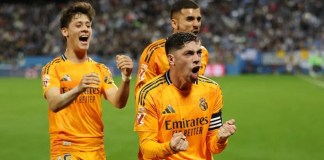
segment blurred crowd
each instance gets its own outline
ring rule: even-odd
[[[320,51],[324,49],[324,30],[323,26],[324,14],[324,2],[320,0],[199,0],[198,2],[202,8],[203,22],[200,35],[204,45],[210,51],[210,62],[230,63],[236,55],[241,53],[248,48],[252,48],[259,53],[266,53],[271,52],[289,54],[299,50]],[[115,55],[120,53],[127,54],[137,59],[146,45],[159,38],[167,37],[171,32],[169,13],[170,6],[175,0],[98,0],[93,3],[97,13],[93,23],[93,37],[89,55],[96,55],[107,61]],[[0,3],[0,63],[14,63],[15,60],[25,56],[54,56],[62,54],[65,48],[59,28],[60,11],[68,2],[61,1],[42,3],[36,3],[23,1],[19,3]]]

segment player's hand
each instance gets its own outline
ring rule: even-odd
[[[82,78],[79,85],[78,84],[79,90],[79,91],[83,92],[84,91],[88,88],[98,88],[100,83],[100,78],[98,74],[96,73],[88,73],[90,74],[85,74]]]
[[[236,129],[235,121],[236,120],[232,119],[227,121],[219,128],[218,135],[218,143],[224,143],[228,138],[229,137],[235,133],[237,128]]]
[[[128,56],[124,55],[116,55],[116,64],[118,69],[121,70],[122,74],[123,74],[128,77],[131,75],[133,67],[133,63],[132,59]]]
[[[183,133],[179,132],[180,133],[174,133],[171,139],[170,144],[171,149],[175,152],[183,151],[187,150],[187,149],[189,145],[188,140],[187,142],[185,135],[184,137]]]

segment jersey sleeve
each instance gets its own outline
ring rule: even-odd
[[[163,143],[159,143],[157,140],[157,133],[147,132],[139,132],[139,140],[140,150],[140,154],[143,159],[154,159],[156,158],[163,159],[170,155],[174,154],[170,146],[170,141],[165,142]]]
[[[221,89],[219,85],[217,85],[216,88],[216,92],[214,92],[215,96],[215,103],[213,107],[212,114],[210,121],[210,123],[207,135],[207,146],[212,153],[218,153],[222,152],[225,148],[227,144],[227,140],[225,143],[218,143],[218,139],[217,136],[219,128],[221,127],[223,123],[222,116],[223,98]]]
[[[138,66],[138,72],[136,77],[136,81],[135,92],[136,93],[139,89],[142,86],[150,80],[159,75],[163,73],[167,70],[169,69],[169,65],[167,61],[165,50],[164,45],[165,47],[165,39],[161,39],[159,40],[154,42],[147,46],[141,54]]]
[[[147,96],[147,92],[141,92],[145,90],[139,90],[136,97],[136,120],[134,126],[134,130],[136,131],[155,132],[157,133],[158,131],[158,116],[155,107],[153,99],[153,97],[148,94]]]
[[[149,52],[155,52],[153,51],[149,51],[149,47],[150,46],[146,47],[142,53],[139,61],[139,65],[138,72],[136,78],[135,94],[137,92],[141,86],[142,86],[151,79],[157,76],[156,71],[155,58],[155,54]]]
[[[140,89],[136,97],[136,114],[137,112],[136,120],[134,128],[134,130],[138,132],[139,138],[140,155],[143,156],[140,158],[147,159],[154,159],[156,158],[163,159],[172,154],[173,154],[173,152],[170,147],[169,143],[171,143],[169,141],[162,143],[157,142],[158,136],[158,120],[157,111],[154,102],[153,97],[148,93],[143,91],[146,91],[141,89]],[[148,85],[146,85],[142,88],[144,88]]]
[[[46,93],[50,88],[51,88],[55,87],[60,88],[60,83],[59,76],[56,72],[56,67],[55,63],[50,62],[42,68],[42,85],[44,98]]]

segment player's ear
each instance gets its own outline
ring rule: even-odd
[[[61,34],[65,37],[69,36],[68,35],[68,32],[66,27],[62,27],[64,28],[61,28]]]
[[[175,65],[174,60],[174,55],[173,54],[169,54],[167,55],[169,63],[170,66]]]
[[[171,18],[171,25],[173,30],[177,30],[178,26],[177,20],[173,18],[172,20]]]

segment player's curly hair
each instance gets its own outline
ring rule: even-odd
[[[73,17],[77,14],[83,14],[87,15],[90,21],[92,21],[95,15],[96,14],[94,9],[90,3],[86,2],[76,2],[72,4],[66,9],[62,12],[60,22],[60,26],[61,28],[68,27],[69,23],[71,22]]]
[[[200,38],[198,37],[194,34],[190,32],[177,32],[168,37],[166,41],[165,46],[166,54],[170,54],[173,50],[177,50],[183,48],[183,46],[187,43],[194,41],[195,42],[200,42]]]

